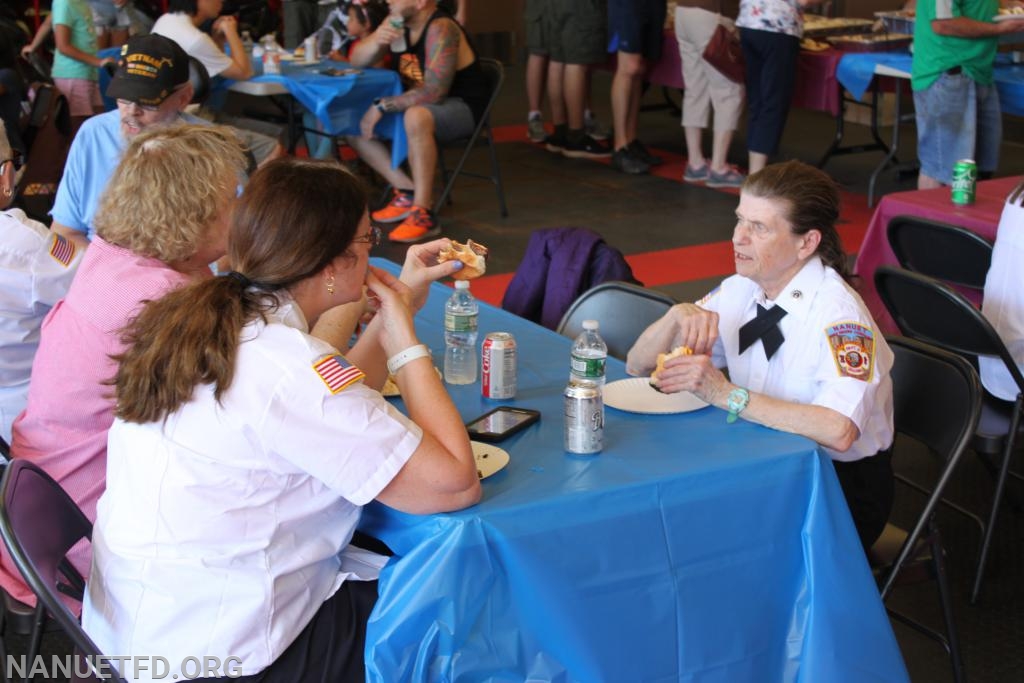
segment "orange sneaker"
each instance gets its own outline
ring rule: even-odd
[[[415,205],[410,208],[408,217],[393,230],[388,236],[389,241],[400,243],[411,243],[439,235],[441,231],[438,223],[433,213],[427,209]]]
[[[413,204],[413,194],[398,189],[394,189],[392,198],[386,206],[376,211],[372,212],[371,218],[374,222],[383,223],[389,223],[401,221],[407,217]]]

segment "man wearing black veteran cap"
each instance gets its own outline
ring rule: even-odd
[[[201,119],[182,113],[192,98],[193,90],[188,78],[188,57],[174,41],[156,34],[132,38],[122,48],[116,72],[107,89],[107,96],[117,99],[117,109],[90,118],[82,126],[73,141],[51,213],[53,220],[51,228],[85,247],[94,235],[93,217],[101,195],[129,140],[147,128],[177,122],[204,123]]]

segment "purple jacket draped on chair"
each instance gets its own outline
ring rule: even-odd
[[[530,237],[525,254],[502,300],[502,308],[553,330],[557,327],[564,313],[578,296],[597,284],[611,280],[622,280],[639,284],[621,252],[604,241],[601,235],[587,228],[565,227],[536,230]]]

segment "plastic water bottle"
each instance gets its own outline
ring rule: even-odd
[[[255,74],[259,75],[263,73],[263,63],[265,52],[265,46],[261,43],[255,43],[252,47],[250,53],[252,66]]]
[[[607,356],[607,346],[598,333],[599,323],[595,320],[586,320],[582,322],[583,330],[574,342],[571,354],[571,360],[570,383],[574,383],[579,385],[601,387],[605,382],[605,368]]]
[[[392,41],[390,45],[390,51],[394,53],[404,53],[407,49],[407,45],[405,37],[404,24],[404,18],[400,15],[391,15],[388,19],[390,26],[400,30],[400,36]]]
[[[464,280],[455,281],[455,291],[445,305],[445,338],[446,348],[444,368],[444,378],[447,383],[458,385],[476,382],[478,368],[476,344],[478,333],[478,304],[469,290],[469,282]]]

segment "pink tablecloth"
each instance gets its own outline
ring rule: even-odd
[[[880,265],[899,265],[888,243],[886,231],[890,219],[900,215],[913,215],[964,227],[990,240],[994,241],[1005,198],[1022,177],[1018,176],[978,182],[975,203],[968,206],[952,205],[949,188],[894,193],[884,196],[875,211],[859,251],[854,270],[861,279],[858,289],[883,333],[898,333],[895,323],[889,316],[874,287],[874,272]]]
[[[834,49],[821,52],[801,51],[797,66],[798,70],[792,105],[799,108],[823,111],[835,115],[839,112],[840,102],[840,93],[836,76],[837,66],[844,53]],[[677,40],[673,30],[665,30],[661,59],[652,66],[646,77],[650,83],[666,87],[684,89],[684,84]]]

